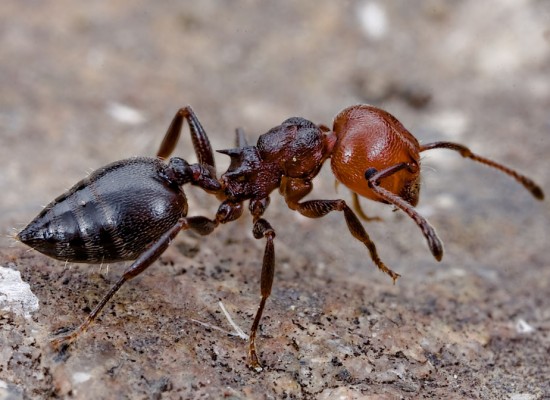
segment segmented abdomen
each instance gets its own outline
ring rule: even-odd
[[[19,235],[20,240],[39,251],[53,258],[75,262],[110,262],[135,259],[151,244],[155,241],[181,217],[187,215],[187,202],[182,190],[163,179],[159,173],[165,165],[159,160],[152,158],[133,158],[118,161],[96,171],[47,206]]]

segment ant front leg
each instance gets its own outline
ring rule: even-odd
[[[303,215],[310,218],[317,218],[322,217],[332,211],[343,211],[348,228],[351,234],[365,245],[369,251],[372,260],[379,269],[390,276],[395,282],[400,275],[392,270],[384,264],[378,255],[376,247],[365,230],[363,226],[356,215],[344,200],[315,200],[300,202],[312,189],[312,183],[308,180],[297,178],[282,177],[280,189],[281,193],[285,198],[288,207],[299,212]]]
[[[365,173],[365,177],[368,182],[369,188],[384,200],[396,206],[406,213],[420,228],[428,243],[430,250],[437,261],[441,261],[443,254],[443,246],[437,234],[432,226],[410,204],[397,195],[380,186],[380,180],[404,169],[418,168],[412,166],[407,163],[400,163],[380,171],[373,171],[369,169]]]
[[[199,217],[180,218],[176,224],[167,231],[143,253],[139,256],[123,274],[80,325],[68,334],[54,338],[51,343],[55,349],[61,350],[67,347],[76,340],[78,336],[85,332],[94,321],[107,303],[118,291],[125,282],[135,277],[147,269],[152,263],[158,259],[181,230],[192,229],[203,235],[210,233],[215,227],[212,221],[205,217],[197,216]]]
[[[184,118],[188,122],[191,134],[192,143],[199,163],[208,167],[214,178],[216,175],[215,162],[211,145],[205,131],[193,110],[189,105],[178,110],[171,123],[165,135],[157,153],[157,157],[164,159],[168,158],[175,148],[178,142],[182,128]]]

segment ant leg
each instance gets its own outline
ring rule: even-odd
[[[220,223],[224,224],[233,221],[237,219],[242,215],[243,211],[243,206],[242,202],[236,203],[228,200],[224,200],[220,205],[217,211],[216,216],[216,224]]]
[[[262,265],[261,280],[261,299],[251,329],[249,337],[249,361],[251,368],[259,372],[263,369],[258,358],[255,343],[256,335],[266,302],[271,293],[274,276],[274,271],[275,259],[273,238],[275,238],[275,233],[269,222],[260,217],[254,224],[253,231],[254,237],[257,239],[266,238],[266,243]]]
[[[358,193],[351,191],[352,197],[352,204],[355,211],[358,216],[365,221],[369,222],[372,221],[382,221],[382,218],[378,217],[370,217],[364,213],[364,212],[360,203]]]
[[[380,186],[380,180],[401,170],[407,168],[412,168],[406,163],[400,163],[375,173],[367,178],[368,184],[371,189],[384,200],[396,206],[406,213],[420,228],[428,243],[430,250],[437,261],[441,261],[443,254],[443,246],[433,227],[428,223],[426,219],[419,214],[410,204],[397,195]]]
[[[157,158],[166,159],[173,152],[179,139],[184,119],[188,122],[194,149],[199,163],[208,166],[215,178],[215,162],[211,145],[204,129],[194,112],[190,106],[187,106],[178,110],[171,123],[165,135],[157,153]]]
[[[363,220],[367,222],[374,221],[383,221],[383,219],[379,217],[370,217],[364,212],[360,203],[359,196],[356,192],[350,190],[352,197],[352,204],[353,208],[358,216]],[[335,189],[337,190],[340,183],[338,180],[335,180]]]
[[[243,128],[237,128],[236,131],[236,147],[238,148],[242,148],[248,146],[248,142],[246,138],[245,132],[244,132]]]
[[[289,208],[299,212],[303,215],[310,218],[318,218],[327,214],[332,211],[343,211],[348,228],[351,234],[365,245],[369,251],[372,260],[379,269],[390,276],[395,282],[400,275],[392,270],[384,264],[378,255],[376,247],[365,230],[355,213],[349,207],[344,200],[313,200],[299,203],[299,201],[311,191],[312,185],[310,181],[297,178],[293,178],[283,177],[281,184],[280,190]]]
[[[203,236],[209,235],[220,223],[216,220],[212,220],[206,217],[200,216],[196,216],[192,217],[187,217],[188,228]]]
[[[211,232],[215,226],[211,230],[206,222],[207,218],[203,217],[180,218],[177,223],[167,231],[155,242],[135,260],[132,264],[123,274],[80,325],[68,334],[53,339],[51,343],[55,349],[60,349],[69,345],[93,323],[106,304],[115,294],[125,282],[135,277],[149,267],[152,263],[158,259],[181,230],[191,229],[195,230],[201,234],[207,234]]]
[[[257,332],[266,302],[271,292],[274,276],[274,270],[275,260],[273,239],[275,238],[275,232],[269,222],[261,217],[270,203],[270,197],[258,199],[252,199],[249,204],[249,209],[254,219],[253,234],[256,239],[266,238],[266,243],[262,265],[261,280],[261,299],[249,335],[249,364],[251,368],[259,372],[263,369],[258,359],[255,342]]]
[[[447,149],[459,152],[462,157],[468,158],[496,169],[512,177],[526,188],[537,200],[544,200],[544,194],[541,188],[534,181],[510,168],[486,158],[473,153],[470,149],[463,145],[451,142],[435,142],[420,146],[420,152],[438,148]]]

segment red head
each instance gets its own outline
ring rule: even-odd
[[[331,156],[331,165],[333,173],[339,181],[353,191],[372,200],[386,202],[370,189],[365,174],[370,175],[399,163],[408,163],[416,167],[412,171],[404,169],[382,180],[380,185],[391,192],[396,194],[413,206],[418,202],[420,183],[420,167],[419,144],[415,137],[394,117],[385,111],[372,106],[364,105],[356,105],[343,110],[334,118],[333,133],[336,139]]]

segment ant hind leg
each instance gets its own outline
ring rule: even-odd
[[[94,308],[83,322],[76,328],[67,334],[52,339],[51,343],[54,348],[58,350],[66,349],[70,344],[76,340],[79,335],[83,334],[96,319],[106,304],[118,291],[125,282],[135,277],[144,271],[158,259],[181,230],[192,229],[204,235],[209,233],[214,229],[213,222],[204,217],[191,217],[189,218],[180,218],[176,224],[167,231],[135,260],[101,300]]]

